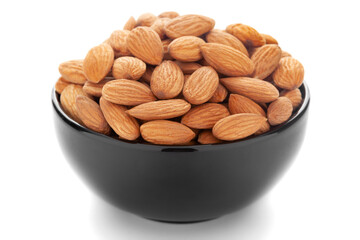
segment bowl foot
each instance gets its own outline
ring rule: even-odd
[[[149,218],[145,218],[145,219],[154,221],[159,222],[165,223],[176,224],[190,224],[203,222],[210,221],[216,219],[216,218],[205,219],[201,220],[189,221],[172,221],[162,220]]]

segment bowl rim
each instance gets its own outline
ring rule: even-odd
[[[214,150],[226,147],[231,148],[236,147],[240,145],[245,145],[253,143],[253,142],[262,141],[271,137],[285,130],[290,127],[301,118],[306,111],[309,105],[310,101],[310,94],[308,85],[304,81],[302,85],[298,88],[301,90],[303,98],[303,102],[296,112],[289,120],[284,123],[277,126],[273,129],[263,134],[256,136],[251,136],[247,138],[234,141],[216,144],[194,145],[183,146],[181,145],[157,145],[149,143],[144,143],[132,142],[114,138],[91,130],[83,126],[72,119],[62,110],[61,106],[56,94],[55,88],[53,88],[51,96],[52,100],[52,104],[55,111],[63,121],[76,130],[80,131],[91,137],[98,138],[96,139],[101,140],[120,146],[118,147],[136,148],[140,149],[153,150],[157,151],[166,149],[171,150],[175,150],[196,151],[201,151]]]

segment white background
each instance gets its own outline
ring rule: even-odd
[[[360,143],[359,139],[360,41],[359,25],[360,19],[356,1],[224,1],[119,1],[0,1],[0,88],[1,92],[0,111],[1,140],[0,151],[0,239],[88,239],[132,240],[193,239],[247,239],[302,239],[360,239]],[[145,12],[159,13],[167,10],[175,10],[182,14],[195,13],[206,15],[216,19],[216,28],[225,28],[228,24],[238,22],[253,26],[260,32],[272,34],[279,42],[280,46],[302,62],[306,70],[305,78],[311,89],[311,107],[306,139],[294,164],[284,177],[269,194],[246,209],[213,221],[188,225],[175,225],[152,222],[114,208],[93,195],[68,165],[58,145],[54,131],[50,95],[53,86],[59,75],[56,67],[65,60],[84,58],[89,49],[105,40],[113,30],[120,29],[131,14],[135,17]]]

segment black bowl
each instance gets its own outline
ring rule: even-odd
[[[59,142],[67,159],[84,180],[96,193],[109,202],[126,211],[154,220],[170,222],[193,222],[213,219],[240,209],[262,196],[277,180],[289,166],[299,150],[304,137],[310,99],[308,87],[304,84],[300,87],[304,100],[301,106],[285,124],[281,125],[262,135],[234,142],[214,145],[172,146],[165,146],[126,142],[94,132],[80,125],[68,117],[61,108],[59,102],[59,97],[53,90],[52,101],[55,112],[55,125]]]

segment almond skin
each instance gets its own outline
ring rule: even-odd
[[[214,103],[218,103],[223,102],[226,98],[228,94],[228,92],[226,88],[220,83],[219,83],[217,88],[214,94],[213,95],[209,100],[209,102]]]
[[[202,131],[201,131],[198,137],[197,141],[201,144],[213,144],[222,143],[222,141],[218,139],[213,135],[211,130],[204,130]]]
[[[136,21],[134,17],[132,15],[125,24],[123,28],[123,30],[127,30],[130,31],[136,27]]]
[[[110,128],[104,117],[104,116],[99,106],[96,102],[89,98],[85,96],[79,95],[76,99],[76,104],[77,114],[85,126],[94,131],[100,133],[107,134],[110,132]]]
[[[200,49],[203,56],[207,62],[219,72],[225,75],[230,76],[246,76],[251,74],[254,70],[254,65],[247,55],[231,47],[222,44],[214,43],[207,43],[202,45],[201,45]]]
[[[136,80],[140,79],[143,74],[145,73],[146,69],[146,65],[144,62],[137,58],[133,57],[120,57],[115,60],[113,65],[112,72],[113,77],[117,79],[123,79]]]
[[[60,94],[62,93],[62,92],[70,83],[66,81],[61,77],[60,77],[56,83],[55,86],[55,91]]]
[[[114,52],[112,48],[109,44],[104,43],[102,44],[92,48],[88,53],[84,60],[83,64],[83,68],[85,75],[89,82],[90,81],[96,83],[100,82],[101,80],[105,78],[110,71],[114,61]]]
[[[128,140],[134,140],[138,138],[140,134],[138,121],[126,113],[126,107],[112,103],[108,101],[101,97],[99,103],[100,101],[100,107],[106,120],[112,129],[117,133],[120,138]]]
[[[249,26],[243,24],[237,23],[238,24],[233,24],[229,25],[226,29],[227,32],[233,35],[239,39],[245,46],[250,47],[259,47],[265,44],[266,41],[264,37],[253,28]]]
[[[276,85],[281,88],[288,90],[292,90],[297,88],[300,87],[303,81],[304,77],[304,69],[302,65],[299,61],[294,58],[290,57],[286,57],[281,59],[277,68],[272,75],[275,85]]]
[[[192,74],[187,80],[184,85],[183,91],[183,95],[187,101],[193,104],[200,104],[204,103],[210,99],[214,94],[218,86],[219,82],[219,78],[217,72],[211,67],[201,67]]]
[[[208,129],[212,128],[215,124],[215,123],[221,119],[230,115],[230,114],[226,107],[220,104],[214,103],[207,103],[200,105],[193,108],[186,114],[182,117],[181,122],[183,124],[188,126],[189,127],[197,129]]]
[[[83,84],[86,82],[86,78],[83,71],[83,60],[72,60],[60,64],[59,67],[59,71],[65,81],[76,84]]]
[[[177,17],[180,15],[176,12],[172,11],[166,11],[168,12],[164,12],[158,15],[159,18],[168,18],[172,19]]]
[[[190,14],[188,15],[184,15],[174,18],[165,25],[165,29],[166,35],[170,38],[175,39],[184,36],[199,36],[213,29],[215,22],[214,20],[208,17],[203,16],[199,15]]]
[[[289,90],[284,90],[280,92],[280,96],[283,96],[289,98],[292,103],[294,109],[298,107],[302,102],[302,96],[301,92],[298,88],[293,90],[287,91]]]
[[[220,81],[230,92],[239,94],[249,98],[257,102],[262,103],[266,103],[271,102],[275,100],[279,97],[279,92],[275,86],[268,82],[261,80],[253,78],[243,77],[231,77],[227,78],[221,78]]]
[[[262,107],[250,99],[246,97],[236,94],[230,94],[229,101],[229,109],[231,113],[231,114],[246,113],[252,113],[259,114],[265,117],[266,116],[265,112]]]
[[[114,79],[110,78],[105,78],[105,79],[101,81],[98,83],[93,83],[89,81],[86,82],[83,87],[83,91],[87,94],[96,97],[101,97],[102,95],[102,89],[105,84],[110,81]]]
[[[150,102],[139,105],[127,111],[127,113],[136,118],[143,120],[155,120],[168,119],[178,117],[183,115],[189,111],[191,107],[189,103],[184,100],[180,99],[171,99],[169,100],[163,100]]]
[[[86,95],[83,91],[81,85],[71,84],[70,84],[66,87],[65,87],[61,94],[60,99],[60,101],[62,108],[67,115],[74,120],[79,123],[82,124],[82,122],[77,113],[76,104],[76,99],[79,95],[86,96]]]
[[[162,39],[163,49],[164,55],[163,59],[166,60],[174,60],[170,55],[168,51],[168,48],[169,44],[174,40],[170,39],[164,39],[163,41]]]
[[[246,48],[241,41],[234,36],[228,33],[221,30],[213,29],[215,30],[211,30],[206,36],[206,42],[211,43],[217,43],[229,46],[234,48],[238,50],[248,56],[249,56],[248,52]]]
[[[142,78],[145,82],[150,83],[153,71],[154,71],[154,67],[153,67],[149,65],[146,68],[146,70],[142,77]]]
[[[270,125],[268,122],[269,121],[267,121],[263,123],[259,129],[260,130],[258,130],[253,134],[256,135],[260,135],[269,131],[270,131],[271,126]]]
[[[150,85],[152,91],[157,98],[162,99],[168,99],[176,97],[181,91],[183,87],[184,83],[184,76],[180,68],[177,64],[172,61],[166,60],[161,63],[160,65],[155,68],[152,74]]]
[[[185,62],[175,61],[175,62],[180,68],[184,74],[191,74],[197,70],[198,69],[202,67],[200,64],[193,62]]]
[[[147,141],[151,143],[165,145],[182,145],[187,143],[191,141],[195,137],[195,133],[191,129],[180,123],[166,120],[156,120],[145,123],[141,125],[140,130],[142,137]]]
[[[252,62],[254,63],[255,67],[254,71],[252,75],[254,78],[263,79],[264,79],[270,75],[277,67],[281,58],[281,52],[282,52],[279,46],[274,44],[267,44],[263,46],[256,49],[253,53],[251,57]]]
[[[259,130],[262,125],[266,120],[266,118],[258,114],[248,113],[241,113],[239,114],[231,115],[218,121],[213,128],[212,131],[215,137],[221,140],[231,141],[245,138],[253,134]]]
[[[108,101],[113,103],[118,104],[129,106],[133,106],[148,102],[155,101],[156,99],[152,93],[149,87],[139,82],[131,80],[122,79],[118,80],[114,80],[109,82],[104,85],[102,92],[102,97]]]
[[[171,42],[168,47],[169,54],[175,59],[180,61],[187,62],[194,62],[199,60],[202,59],[202,55],[200,50],[200,46],[206,42],[202,39],[198,37],[190,36],[184,36],[176,39]]]
[[[138,26],[142,26],[149,27],[157,20],[157,16],[153,15],[155,14],[149,13],[145,13],[143,14],[138,17],[136,25]]]
[[[271,36],[267,34],[261,34],[264,39],[265,39],[265,43],[268,44],[274,44],[278,45],[278,41],[274,38]]]
[[[278,125],[286,121],[290,118],[291,115],[293,110],[292,103],[287,97],[279,97],[279,98],[270,104],[267,110],[267,115],[270,125],[275,126],[273,125]]]
[[[127,36],[129,35],[130,31],[126,30],[117,30],[113,32],[108,40],[108,42],[113,49],[116,53],[117,56],[127,56],[131,55],[130,51],[128,50],[126,40],[127,42]]]
[[[167,18],[158,18],[151,26],[152,29],[159,35],[160,39],[164,39],[166,38],[165,31],[164,27],[166,23],[171,19]]]
[[[287,57],[291,57],[292,55],[289,53],[283,50],[282,49],[282,53],[281,58]]]
[[[154,65],[158,65],[162,62],[163,56],[163,46],[161,40],[159,36],[155,31],[148,27],[137,27],[130,32],[127,38],[127,44],[128,48],[133,55],[138,58],[149,64]]]

